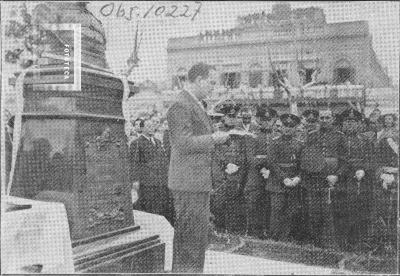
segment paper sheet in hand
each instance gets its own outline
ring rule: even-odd
[[[256,155],[255,158],[259,159],[263,159],[267,158],[267,155]]]
[[[248,135],[246,136],[256,137],[256,135],[250,132],[234,129],[229,131],[228,130],[228,134],[234,136],[244,136]]]

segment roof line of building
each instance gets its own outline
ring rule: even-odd
[[[321,26],[317,25],[314,26],[319,27],[321,27],[337,25],[354,24],[359,23],[367,23],[368,25],[368,21],[364,20],[355,20],[357,21],[353,21],[328,23]],[[266,26],[263,28],[259,26],[251,26],[247,27],[245,26],[241,27],[237,26],[236,27],[222,30],[236,30],[243,31],[244,29],[258,31],[269,28]],[[196,38],[199,37],[199,34],[195,35],[187,36],[175,37],[169,38],[168,41],[170,41],[182,39]],[[214,30],[209,30],[212,31],[219,31],[222,29],[212,29]]]
[[[228,46],[226,45],[233,46],[240,46],[252,44],[257,44],[257,45],[261,44],[265,45],[278,44],[284,42],[288,42],[288,43],[296,41],[296,42],[305,41],[310,41],[321,40],[325,38],[337,38],[360,37],[369,36],[369,34],[353,34],[349,35],[334,35],[336,36],[328,35],[316,37],[304,38],[293,39],[295,38],[283,38],[271,40],[246,41],[225,41],[220,43],[208,44],[202,44],[185,46],[173,47],[167,46],[167,52],[171,52],[185,50],[193,49],[210,48],[222,48]]]

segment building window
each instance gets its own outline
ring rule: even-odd
[[[354,82],[354,71],[352,68],[346,67],[344,68],[336,68],[334,71],[334,84],[342,84],[349,83],[353,84]]]
[[[305,79],[303,84],[306,84],[311,82],[312,80],[312,74],[314,73],[315,69],[305,69]]]
[[[345,59],[342,59],[335,63],[333,74],[333,83],[336,84],[344,84],[348,83],[353,84],[355,83],[355,72],[349,61]]]
[[[223,73],[221,76],[221,84],[228,88],[238,88],[240,84],[241,78],[241,77],[240,73],[236,72],[226,72],[228,73]]]
[[[249,73],[249,86],[253,88],[255,88],[262,84],[262,71],[253,71]]]

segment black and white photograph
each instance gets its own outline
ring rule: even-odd
[[[400,4],[396,1],[44,1],[1,1],[1,274],[103,274],[308,275],[395,275],[399,273],[399,92]]]

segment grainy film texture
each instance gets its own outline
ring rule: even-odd
[[[1,268],[3,273],[114,273],[295,274],[397,274],[399,265],[398,244],[399,77],[400,5],[396,2],[336,2],[152,1],[22,2],[2,1],[1,6],[2,29],[1,150]]]

